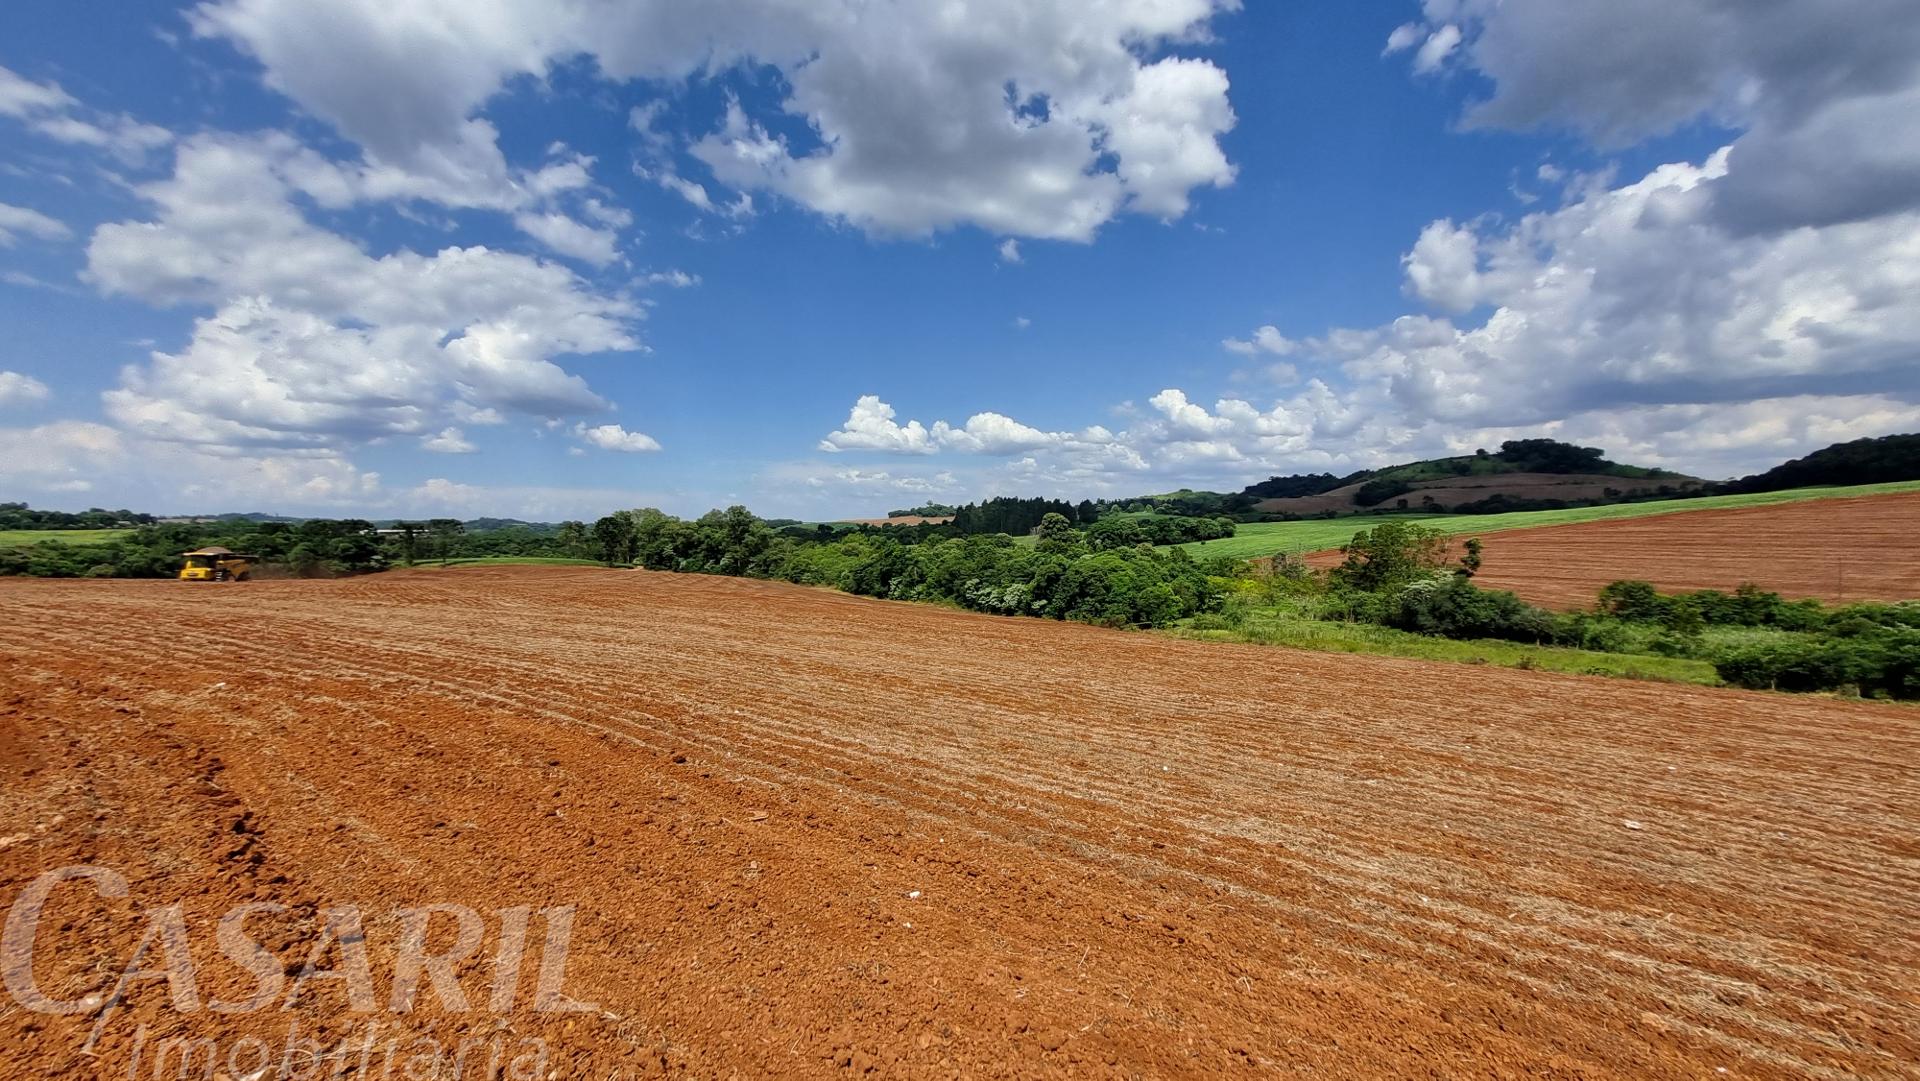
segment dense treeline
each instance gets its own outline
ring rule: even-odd
[[[1004,533],[1011,535],[1024,535],[1034,532],[1047,514],[1058,514],[1072,523],[1090,524],[1098,518],[1098,510],[1090,500],[1077,505],[1065,501],[1040,498],[996,497],[976,505],[970,504],[955,509],[951,525],[956,533],[967,535]]]
[[[1183,550],[1137,546],[1096,549],[1065,515],[1052,511],[1038,522],[1034,544],[1020,544],[1007,534],[944,535],[933,533],[912,544],[901,530],[872,530],[808,536],[774,529],[740,506],[686,521],[652,509],[621,512],[598,520],[591,529],[609,563],[631,562],[648,569],[754,577],[830,586],[855,594],[903,600],[933,601],[990,613],[1034,616],[1118,626],[1154,626],[1217,608],[1225,581],[1192,560]]]
[[[1350,477],[1337,477],[1328,473],[1275,476],[1248,486],[1240,493],[1252,501],[1280,498],[1293,498],[1319,495],[1350,484],[1361,478],[1365,474],[1357,474]]]
[[[1920,699],[1920,603],[1855,603],[1829,608],[1814,600],[1791,601],[1747,583],[1731,594],[1712,590],[1662,594],[1647,582],[1621,580],[1602,589],[1597,610],[1625,622],[1658,625],[1682,639],[1700,640],[1710,627],[1768,628],[1778,632],[1710,655],[1720,678],[1739,687],[1792,691],[1828,691],[1851,689],[1867,696]]]
[[[1174,492],[1106,501],[1097,501],[1093,505],[1096,516],[1103,516],[1109,513],[1149,513],[1195,517],[1220,517],[1244,512],[1253,502],[1241,496],[1205,491],[1182,489]]]
[[[1139,545],[1169,545],[1226,538],[1235,535],[1237,525],[1231,518],[1185,517],[1158,514],[1114,514],[1098,519],[1085,530],[1087,543],[1097,551]]]
[[[36,530],[103,529],[155,523],[154,515],[133,512],[125,509],[115,510],[93,508],[80,512],[69,512],[33,509],[23,502],[0,502],[0,530]]]
[[[959,509],[955,506],[931,502],[915,507],[888,511],[888,518],[915,517],[945,517],[955,515]]]
[[[422,562],[504,556],[593,558],[598,552],[582,523],[565,523],[553,530],[519,524],[498,529],[473,531],[454,518],[398,523],[382,531],[365,519],[310,519],[292,522],[227,518],[209,522],[169,522],[135,528],[101,541],[73,544],[52,540],[0,550],[0,576],[172,578],[179,570],[183,551],[218,545],[262,560],[261,576],[332,576],[364,573]]]
[[[312,519],[295,524],[236,520],[208,523],[168,523],[138,528],[98,543],[71,545],[54,540],[0,551],[0,574],[51,577],[172,577],[180,570],[182,552],[212,544],[259,557],[274,569],[297,575],[349,574],[381,569],[389,565],[387,553],[371,522],[358,519]]]
[[[1741,493],[1769,492],[1803,487],[1852,485],[1894,482],[1920,479],[1920,434],[1901,434],[1838,443],[1798,459],[1791,460],[1763,473],[1749,476],[1726,484],[1723,490]]]

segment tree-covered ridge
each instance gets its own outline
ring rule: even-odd
[[[1794,459],[1759,474],[1751,475],[1728,484],[1725,490],[1738,493],[1758,493],[1814,486],[1883,483],[1920,479],[1920,434],[1896,434],[1834,444],[1798,459]]]
[[[1098,511],[1090,501],[1077,505],[1062,500],[1039,498],[996,497],[977,504],[969,504],[954,509],[952,525],[957,532],[968,535],[1004,533],[1011,535],[1025,535],[1037,529],[1047,514],[1058,514],[1072,523],[1091,524],[1098,516]]]
[[[1095,501],[1096,514],[1120,511],[1208,517],[1229,516],[1241,521],[1266,520],[1256,506],[1267,501],[1318,496],[1359,485],[1348,513],[1376,506],[1411,492],[1424,483],[1464,477],[1522,474],[1611,477],[1663,483],[1646,492],[1647,485],[1631,486],[1578,503],[1616,502],[1650,495],[1665,498],[1684,494],[1698,485],[1693,478],[1667,470],[1622,464],[1607,459],[1603,450],[1547,439],[1506,440],[1497,452],[1478,450],[1474,454],[1422,460],[1339,475],[1322,472],[1268,477],[1233,493],[1189,490]],[[1485,499],[1446,508],[1453,513],[1484,513],[1528,509],[1551,509],[1575,504],[1564,499],[1519,497],[1496,493]]]
[[[1643,480],[1692,480],[1673,471],[1621,464],[1609,460],[1601,448],[1585,447],[1545,438],[1505,440],[1496,453],[1478,449],[1474,454],[1422,460],[1378,469],[1357,471],[1340,478],[1326,473],[1273,477],[1249,486],[1240,493],[1254,501],[1317,495],[1355,484],[1364,484],[1357,504],[1367,507],[1412,490],[1417,483],[1459,477],[1522,473],[1610,476]]]
[[[80,512],[69,512],[35,509],[23,502],[0,502],[0,530],[52,530],[121,528],[155,523],[154,515],[134,512],[126,509],[113,510],[93,508]]]

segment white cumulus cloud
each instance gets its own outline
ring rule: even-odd
[[[433,435],[421,437],[421,448],[434,453],[460,454],[471,453],[477,450],[477,446],[465,437],[464,433],[457,427],[450,426]]]
[[[654,438],[639,432],[630,432],[619,425],[610,423],[591,427],[581,424],[575,427],[575,435],[587,443],[602,450],[632,453],[661,451],[661,446]]]
[[[247,137],[204,135],[181,144],[172,176],[136,189],[153,210],[150,218],[102,225],[90,239],[86,277],[105,292],[129,295],[157,305],[211,305],[183,350],[154,352],[147,364],[130,366],[105,397],[109,417],[149,438],[225,446],[271,446],[339,449],[388,435],[423,435],[475,416],[584,414],[606,409],[606,401],[552,359],[559,354],[635,350],[631,324],[640,311],[631,301],[596,292],[562,266],[482,247],[449,247],[429,256],[403,249],[375,258],[346,238],[312,224],[292,200],[296,182],[289,175],[305,153],[285,136]]]
[[[418,176],[511,183],[493,132],[476,114],[515,77],[544,78],[556,64],[585,54],[606,79],[672,81],[764,66],[779,71],[786,95],[765,118],[732,105],[718,127],[692,139],[691,154],[738,197],[721,200],[670,163],[645,172],[703,209],[745,214],[753,191],[767,191],[872,232],[917,235],[968,223],[1006,235],[1088,240],[1101,225],[1127,210],[1165,218],[1184,214],[1194,188],[1230,184],[1234,174],[1218,143],[1234,122],[1225,74],[1210,61],[1166,53],[1204,35],[1214,13],[1238,6],[1230,0],[1157,0],[1108,4],[1071,0],[974,0],[952,6],[867,0],[722,0],[694,5],[657,0],[503,0],[482,6],[458,0],[421,0],[401,6],[358,0],[318,8],[301,0],[208,0],[192,14],[198,32],[231,40],[261,61],[267,82],[365,148],[368,160]],[[660,130],[661,111],[643,106],[628,117],[642,148],[654,160],[672,155],[677,134]],[[766,121],[802,116],[812,137],[792,144]]]

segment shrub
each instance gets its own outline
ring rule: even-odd
[[[1556,625],[1550,613],[1529,605],[1511,592],[1480,589],[1464,578],[1454,578],[1441,582],[1416,584],[1403,591],[1384,622],[1400,629],[1454,638],[1490,638],[1536,643],[1553,640]]]
[[[1831,641],[1771,643],[1747,647],[1729,652],[1715,662],[1716,673],[1727,683],[1743,688],[1806,692],[1834,690],[1848,682],[1848,673],[1843,651],[1835,648]]]
[[[1626,627],[1616,621],[1595,617],[1589,613],[1577,612],[1557,617],[1552,639],[1560,645],[1600,652],[1625,652],[1630,645],[1631,637]]]
[[[1853,686],[1865,695],[1906,699],[1920,698],[1920,630],[1894,626],[1847,637],[1807,638],[1752,646],[1728,652],[1715,665],[1722,680],[1740,687],[1789,691],[1831,691]]]
[[[1665,618],[1670,604],[1668,599],[1660,595],[1651,583],[1635,580],[1621,580],[1609,584],[1600,590],[1598,608],[1601,613],[1632,622],[1659,622]]]

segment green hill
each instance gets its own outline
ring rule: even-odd
[[[1819,485],[1887,483],[1920,479],[1920,434],[1899,434],[1834,444],[1799,459],[1791,460],[1765,472],[1730,482],[1724,489],[1734,492],[1768,492]]]

